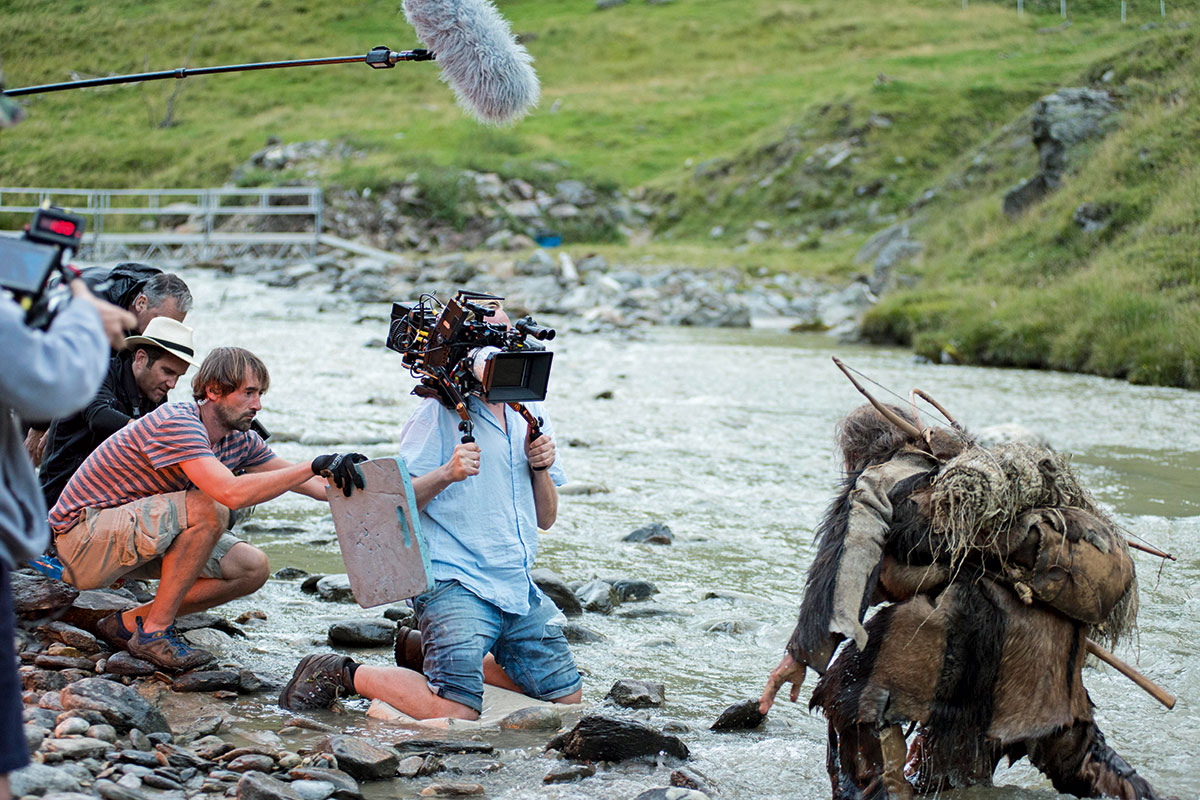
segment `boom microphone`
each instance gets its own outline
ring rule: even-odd
[[[540,99],[540,85],[531,64],[532,58],[526,49],[516,41],[508,24],[489,0],[403,0],[403,12],[421,41],[433,51],[442,71],[442,79],[450,84],[460,105],[481,122],[498,125],[514,122],[524,116]]]

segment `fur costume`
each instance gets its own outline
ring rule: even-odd
[[[839,437],[848,475],[818,530],[818,553],[809,570],[799,620],[787,647],[791,657],[821,674],[809,707],[820,708],[829,721],[828,767],[835,798],[904,797],[989,781],[1000,759],[1027,757],[1063,792],[1154,800],[1154,790],[1107,745],[1095,723],[1081,674],[1088,634],[1114,640],[1129,630],[1136,608],[1136,580],[1126,541],[1080,487],[1061,455],[1022,445],[983,450],[964,432],[936,428],[920,442],[899,430],[868,405],[843,420]],[[918,727],[910,748],[903,726]],[[869,608],[887,602],[865,622]]]

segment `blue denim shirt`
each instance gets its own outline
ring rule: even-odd
[[[454,580],[507,613],[524,614],[530,609],[530,591],[538,591],[528,575],[537,553],[538,533],[531,473],[524,450],[528,427],[522,416],[504,406],[506,432],[479,398],[470,395],[467,405],[475,424],[473,434],[481,450],[480,473],[448,486],[431,500],[419,516],[435,581]],[[458,415],[430,397],[423,400],[401,431],[400,453],[413,477],[423,476],[446,463],[461,440]],[[533,415],[544,417],[543,432],[553,438],[553,428],[536,403],[527,404]],[[558,460],[550,468],[550,476],[557,487],[567,480]]]

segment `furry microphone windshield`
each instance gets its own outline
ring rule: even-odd
[[[540,89],[537,77],[531,65],[532,57],[515,39],[508,24],[489,0],[403,0],[403,11],[421,41],[434,52],[444,80],[451,84],[460,105],[482,122],[497,125],[512,123],[524,116],[539,101]]]

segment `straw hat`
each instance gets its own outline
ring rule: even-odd
[[[192,329],[169,317],[159,316],[151,319],[142,334],[125,338],[126,347],[131,348],[141,344],[157,346],[182,359],[192,366],[201,366],[194,358],[195,352],[192,341]]]

